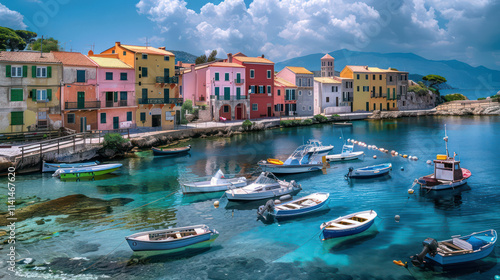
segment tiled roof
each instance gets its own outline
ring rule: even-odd
[[[343,77],[334,76],[333,78],[339,81],[346,80],[353,80],[353,78]]]
[[[239,52],[235,54],[234,53],[233,57],[237,56],[241,56],[246,57],[246,55],[241,52]]]
[[[80,53],[74,52],[51,52],[57,60],[59,60],[63,65],[68,66],[81,66],[92,67],[96,67],[96,65],[91,61],[90,61],[88,57]]]
[[[275,63],[265,58],[259,57],[251,57],[241,56],[237,56],[232,58],[235,59],[244,63],[260,63],[269,64],[273,64]]]
[[[321,59],[334,59],[332,56],[327,53],[327,54],[322,57]]]
[[[101,67],[108,68],[118,68],[133,69],[133,67],[125,63],[119,59],[115,58],[100,57],[96,56],[91,56],[90,59],[92,60]]]
[[[298,87],[296,85],[284,79],[279,77],[275,77],[274,80],[275,87],[276,86],[282,86],[287,87],[294,88]]]
[[[316,81],[320,83],[336,84],[340,84],[342,82],[340,81],[339,81],[333,78],[329,77],[316,77],[315,76],[314,81]]]
[[[245,67],[241,65],[236,63],[222,62],[215,62],[213,63],[208,65],[208,66],[213,67],[232,67],[243,68]]]
[[[306,69],[307,68],[301,67],[294,67],[288,66],[285,68],[287,68],[296,74],[313,74],[313,73]]]
[[[52,53],[43,53],[43,56],[41,56],[40,52],[30,51],[0,51],[0,61],[18,62],[23,63],[21,62],[30,63],[60,63],[54,56]]]
[[[345,66],[349,68],[354,72],[365,72],[369,73],[370,71],[368,70],[368,66],[357,66],[347,65]]]
[[[377,67],[368,67],[368,69],[370,72],[377,73],[382,73],[389,72],[385,69],[381,69]]]
[[[168,51],[153,47],[145,46],[125,45],[121,44],[120,46],[133,52],[140,53],[144,53],[149,54],[174,56],[174,54]]]

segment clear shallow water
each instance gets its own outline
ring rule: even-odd
[[[63,182],[48,175],[33,174],[17,178],[17,197],[29,197],[35,195],[43,199],[53,199],[72,194],[81,194],[100,199],[129,198],[135,200],[123,206],[112,207],[112,212],[99,218],[74,220],[55,217],[44,225],[36,225],[37,218],[26,220],[18,230],[31,238],[19,244],[18,253],[23,257],[34,257],[37,265],[50,260],[54,278],[63,274],[100,275],[128,279],[404,279],[412,279],[410,272],[418,279],[492,279],[500,273],[498,245],[494,254],[470,266],[446,272],[438,268],[424,270],[412,268],[408,271],[393,264],[391,260],[409,261],[409,256],[421,252],[421,242],[428,236],[441,240],[457,234],[466,234],[491,228],[500,230],[498,183],[500,179],[498,168],[500,117],[425,117],[394,120],[354,122],[354,126],[341,128],[332,125],[279,129],[224,138],[195,139],[189,142],[192,146],[191,155],[177,158],[153,158],[151,152],[140,152],[139,157],[119,161],[125,165],[116,175],[101,180],[82,182]],[[364,161],[336,164],[324,176],[322,172],[281,177],[302,183],[301,196],[320,191],[331,192],[330,211],[280,223],[266,224],[256,218],[256,208],[266,202],[248,203],[229,203],[222,198],[220,208],[216,209],[212,205],[223,193],[189,196],[182,196],[178,182],[212,174],[219,168],[230,174],[255,172],[257,160],[272,157],[284,158],[306,139],[315,138],[335,146],[335,153],[342,147],[341,131],[345,139],[352,138],[405,154],[419,156],[416,162],[366,149]],[[135,256],[124,241],[124,237],[135,232],[173,226],[181,226],[202,223],[216,228],[221,234],[208,250],[197,250],[195,255],[158,256]],[[432,173],[432,167],[424,162],[444,152],[444,123],[447,123],[450,152],[459,154],[463,167],[470,169],[473,175],[465,188],[452,191],[406,194],[415,177]],[[320,223],[342,215],[372,208],[381,216],[369,230],[356,236],[321,242],[318,237]],[[393,168],[390,176],[374,179],[345,181],[343,177],[349,166],[359,167],[391,161]],[[396,214],[402,216],[399,224],[393,220]],[[89,260],[68,260],[76,257],[84,257]]]

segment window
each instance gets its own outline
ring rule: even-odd
[[[127,119],[126,117],[127,121],[132,121],[132,112],[127,112]]]
[[[47,76],[47,67],[36,67],[36,77],[39,78],[46,78]]]
[[[37,90],[36,96],[36,100],[38,101],[42,101],[42,102],[47,100],[48,99],[47,96],[47,90],[43,89],[39,89],[41,90]]]
[[[147,77],[148,75],[148,68],[146,67],[142,67],[142,77]]]
[[[23,67],[19,66],[12,66],[11,69],[11,77],[23,77]]]
[[[305,111],[306,109],[305,105],[304,107],[303,105],[302,110]]]
[[[108,80],[113,80],[113,73],[111,72],[107,72],[105,73],[106,77],[105,79]]]
[[[261,85],[260,84],[258,93],[265,93],[265,90],[263,85]]]
[[[230,112],[229,111],[229,106],[225,105],[223,108],[223,112],[226,113]]]
[[[255,76],[255,71],[256,70],[252,69],[250,71],[250,78],[254,78]]]
[[[309,111],[312,111],[312,106],[309,106]]]
[[[277,94],[279,97],[281,92],[279,88],[277,91]]]
[[[75,114],[71,113],[69,114],[67,114],[67,123],[70,124],[74,124],[75,122]]]
[[[148,57],[148,55],[146,54],[142,54],[142,59],[147,59]]]
[[[120,80],[127,80],[128,79],[127,74],[128,73],[120,73]]]
[[[267,70],[267,78],[270,79],[271,79],[271,70]]]
[[[391,76],[393,75],[389,76],[389,81],[392,82],[393,80],[393,76]]]
[[[250,93],[256,93],[256,88],[253,84],[251,87],[250,85]]]
[[[164,61],[169,61],[169,58],[171,57],[167,56],[164,56]]]
[[[16,101],[23,101],[23,89],[11,89],[10,100],[11,102]]]
[[[225,73],[225,81],[229,81],[229,73]]]
[[[258,104],[254,103],[253,105],[252,103],[252,111],[258,111]]]
[[[115,50],[111,50],[113,51],[110,53],[115,54]]]
[[[142,121],[144,123],[146,120],[146,113],[145,112],[141,112],[140,115],[140,121]]]
[[[379,80],[382,80],[382,75],[379,75]]]
[[[215,95],[217,96],[217,100],[220,93],[220,91],[219,87],[215,87]]]
[[[332,92],[338,92],[338,86],[332,86]]]
[[[19,112],[11,112],[11,125],[22,125],[24,124],[24,120],[23,116],[24,116],[22,111],[17,111]]]
[[[328,97],[326,97],[326,102],[329,103],[330,102],[330,98]]]
[[[271,86],[267,86],[267,92],[270,97],[271,93],[272,95]]]
[[[214,80],[215,78],[215,81],[219,81],[219,74],[217,71],[215,74]]]
[[[302,91],[300,90],[299,89],[298,95],[301,96],[302,95]]]
[[[123,51],[123,56],[126,56],[127,53],[125,52],[127,51]]]
[[[127,99],[127,92],[125,91],[120,91],[120,100],[122,100],[126,101]]]
[[[102,120],[99,122],[103,124],[106,123],[106,113],[100,113],[100,119]]]
[[[383,92],[382,87],[381,85],[379,88],[379,90],[380,98],[382,95],[382,90]]]
[[[311,96],[312,96],[312,91],[308,91],[308,95]]]
[[[358,73],[357,75],[357,79],[359,80],[360,79],[360,75]]]
[[[359,92],[360,91],[360,87],[358,85],[357,87],[357,91]]]
[[[367,80],[369,79],[368,74],[365,75],[365,76],[366,81]]]
[[[75,82],[81,83],[85,83],[86,79],[85,78],[86,71],[84,70],[77,70],[77,81]]]
[[[373,74],[373,80],[376,80],[376,76],[377,75]]]

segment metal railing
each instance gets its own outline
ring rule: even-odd
[[[353,102],[353,97],[351,96],[347,96],[349,97],[343,97],[342,100],[344,102]]]
[[[250,98],[246,95],[242,95],[238,96],[234,95],[226,96],[222,95],[216,96],[218,95],[212,95],[209,97],[213,100],[221,100],[221,101],[225,100],[229,101],[240,100],[245,100]]]
[[[237,84],[243,84],[244,83],[244,79],[234,79],[234,83]]]
[[[105,107],[122,107],[131,106],[135,106],[135,101],[134,99],[130,99],[128,100],[120,100],[116,102],[112,101],[105,101]]]
[[[171,77],[157,76],[156,79],[156,83],[168,83],[177,84],[179,81],[177,76]]]
[[[179,106],[181,106],[183,103],[183,98],[171,98],[167,99],[161,98],[139,98],[138,100],[139,104],[175,104]]]
[[[86,101],[84,102],[65,102],[65,109],[96,109],[101,107],[101,102],[99,101]]]

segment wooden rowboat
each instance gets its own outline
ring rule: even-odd
[[[389,173],[392,168],[392,164],[390,163],[384,163],[386,164],[382,164],[371,166],[356,169],[350,168],[349,167],[349,172],[345,175],[347,179],[348,178],[367,178],[381,176]]]
[[[371,210],[364,211],[355,213],[340,217],[336,219],[322,224],[320,227],[322,231],[323,238],[326,239],[347,236],[356,234],[362,232],[366,230],[374,223],[374,220],[377,216],[377,212]]]
[[[152,149],[154,156],[163,156],[178,155],[185,154],[189,152],[191,148],[191,145],[189,145],[185,147],[171,148],[162,148],[152,147]]]
[[[269,200],[265,205],[259,207],[258,214],[266,218],[267,214],[271,215],[277,218],[289,218],[304,215],[323,210],[329,198],[330,193],[313,193],[313,194],[297,199],[287,202],[275,205],[273,200]]]

